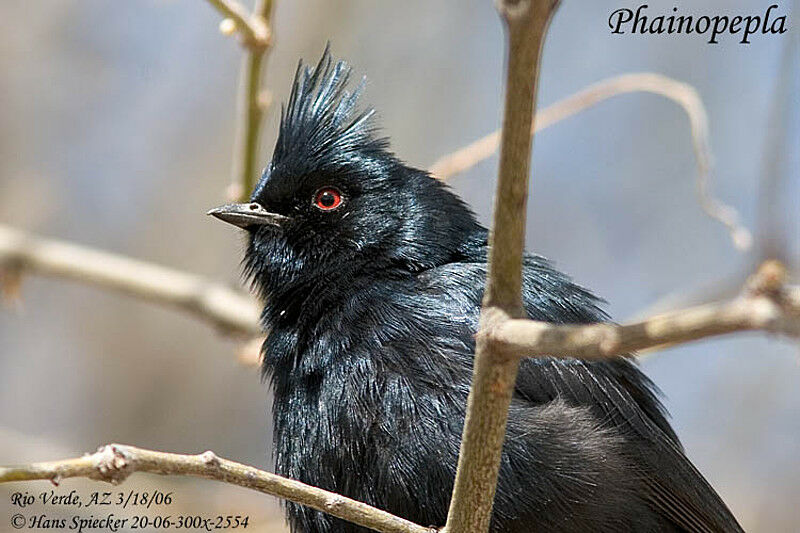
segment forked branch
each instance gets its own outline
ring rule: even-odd
[[[270,32],[268,22],[262,13],[257,12],[251,15],[244,6],[235,0],[207,0],[226,20],[230,20],[233,24],[232,31],[238,33],[242,38],[243,44],[250,49],[265,48],[269,45]]]

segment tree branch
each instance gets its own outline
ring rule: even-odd
[[[240,486],[275,496],[307,506],[362,526],[384,533],[430,533],[430,529],[420,526],[381,510],[340,495],[246,465],[218,457],[211,450],[197,455],[184,455],[148,450],[120,444],[109,444],[99,448],[96,453],[78,458],[19,466],[0,467],[0,483],[35,480],[50,480],[58,483],[62,478],[81,477],[117,484],[123,481],[134,472],[147,472],[162,475],[182,475],[210,479]]]
[[[697,187],[699,203],[704,212],[727,227],[736,248],[744,251],[752,246],[752,234],[740,223],[737,211],[714,197],[711,191],[711,175],[712,159],[709,139],[707,114],[701,98],[695,89],[690,85],[662,75],[653,73],[630,73],[600,81],[549,106],[536,114],[533,129],[537,132],[606,100],[614,96],[634,92],[647,92],[663,96],[679,105],[689,118],[693,147],[697,164]],[[430,172],[442,180],[469,169],[480,162],[490,157],[498,150],[501,135],[498,130],[460,149],[437,160],[430,168]]]
[[[266,55],[272,45],[272,32],[270,24],[273,7],[273,0],[258,0],[252,15],[247,13],[244,7],[234,0],[207,0],[226,17],[221,26],[223,34],[238,31],[242,38],[242,43],[246,50],[242,68],[241,94],[238,106],[240,117],[235,150],[234,176],[227,195],[231,200],[246,201],[257,180],[259,165],[259,139],[263,115],[270,105],[269,93],[262,89],[262,71]],[[229,20],[234,22],[232,28],[224,24]]]
[[[445,531],[455,533],[485,533],[489,528],[509,407],[518,369],[519,359],[500,352],[480,332],[490,331],[506,320],[523,316],[521,293],[522,266],[530,158],[533,137],[532,122],[535,108],[539,58],[548,25],[559,0],[500,0],[498,8],[505,21],[508,44],[506,91],[498,180],[486,287],[477,341],[473,378],[468,404],[454,489]]]
[[[524,319],[507,320],[490,331],[481,332],[499,350],[520,357],[553,356],[586,359],[605,359],[641,350],[648,350],[735,332],[761,330],[800,339],[800,287],[785,287],[772,281],[781,279],[782,266],[772,261],[764,264],[748,284],[749,288],[738,298],[726,303],[708,304],[671,312],[626,325],[602,324],[580,325],[558,325]]]
[[[260,305],[249,296],[196,275],[122,256],[56,240],[41,238],[0,224],[0,270],[13,277],[28,273],[77,281],[98,286],[183,310],[211,323],[224,332],[234,334],[253,335],[259,333]]]
[[[234,172],[234,180],[229,196],[239,201],[247,201],[259,175],[259,145],[260,133],[263,116],[270,104],[269,94],[262,90],[262,72],[266,55],[272,44],[272,36],[270,24],[273,0],[258,0],[253,18],[260,21],[267,30],[267,36],[262,46],[249,48],[245,57],[242,70],[242,93],[239,105],[241,116],[239,123],[241,128],[238,134],[236,153],[238,152],[237,166]]]
[[[243,44],[247,47],[252,49],[259,48],[264,48],[268,46],[269,36],[269,28],[264,15],[252,16],[247,12],[246,8],[236,0],[206,0],[226,19],[230,19],[235,25],[234,31],[238,32],[241,35]]]

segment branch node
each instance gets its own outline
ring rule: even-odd
[[[263,89],[265,90],[260,91],[257,97],[257,102],[259,107],[261,108],[262,112],[268,110],[272,104],[273,98],[272,92],[267,89]]]
[[[95,455],[97,460],[95,469],[96,473],[90,477],[99,480],[108,482],[114,485],[117,485],[124,481],[130,474],[131,463],[122,446],[114,444],[110,444],[100,447]]]
[[[605,355],[609,355],[618,353],[621,342],[619,333],[614,327],[602,327],[600,330],[600,335],[599,350]]]
[[[259,15],[253,15],[251,20],[253,25],[257,32],[258,36],[257,42],[254,44],[262,50],[272,46],[273,34],[269,21],[264,17]]]
[[[504,341],[502,333],[505,327],[509,325],[513,319],[510,314],[503,309],[493,305],[491,306],[485,306],[481,313],[481,325],[475,335],[476,343],[481,343],[486,345],[493,361],[498,363],[519,357],[512,348]]]
[[[530,6],[530,0],[498,0],[496,3],[496,8],[503,18],[507,21],[526,15],[528,13]]]
[[[325,501],[325,507],[327,511],[331,512],[335,512],[345,505],[346,503],[343,497],[338,495],[334,495],[336,496],[332,496]]]
[[[199,457],[203,462],[203,463],[209,466],[219,466],[220,463],[219,458],[213,451],[208,450],[199,455]]]
[[[225,35],[230,35],[238,33],[241,44],[246,48],[254,52],[263,52],[270,44],[270,34],[267,20],[259,14],[250,14],[237,0],[208,0],[210,4],[222,14],[224,18],[220,25],[220,31]]]
[[[231,36],[237,31],[237,27],[236,22],[230,18],[226,18],[221,21],[219,25],[219,29],[220,33],[226,36]]]
[[[754,298],[752,302],[752,310],[751,319],[755,328],[764,330],[771,333],[779,333],[781,329],[781,322],[783,317],[781,309],[771,297],[767,296],[767,298]]]
[[[780,260],[771,259],[765,261],[759,266],[757,270],[747,281],[745,287],[745,292],[750,296],[757,296],[762,295],[774,298],[779,297],[786,282],[788,276],[786,267]]]

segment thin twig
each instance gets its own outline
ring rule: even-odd
[[[696,306],[710,302],[724,302],[736,297],[741,290],[742,284],[746,276],[740,272],[736,273],[703,285],[673,291],[659,298],[654,302],[641,309],[628,318],[628,322],[639,322],[653,316],[675,311],[692,306]],[[655,353],[671,346],[669,343],[657,346],[639,349],[636,353],[637,359],[642,360]]]
[[[263,116],[269,105],[269,100],[262,88],[262,72],[267,52],[271,49],[272,39],[270,22],[273,4],[273,0],[259,0],[252,18],[260,21],[268,31],[263,46],[249,48],[243,61],[241,99],[239,104],[241,116],[239,120],[240,128],[238,135],[236,152],[238,156],[233,185],[230,192],[239,193],[232,196],[239,201],[246,201],[256,182],[259,168],[259,140]]]
[[[235,145],[233,179],[226,195],[232,200],[246,201],[258,178],[259,158],[259,140],[263,116],[271,103],[267,91],[262,89],[262,73],[266,56],[272,45],[272,36],[271,19],[273,8],[273,0],[258,0],[253,13],[249,14],[245,8],[235,0],[207,0],[228,20],[234,21],[234,29],[242,38],[242,43],[246,50],[242,68],[240,96],[238,105],[240,117],[238,122],[239,128]]]
[[[649,350],[735,332],[760,330],[800,339],[800,287],[773,287],[773,282],[757,283],[755,288],[750,288],[738,298],[725,303],[708,304],[671,312],[626,325],[596,324],[576,326],[558,325],[522,319],[508,320],[484,334],[490,337],[487,341],[497,343],[497,349],[521,357],[549,356],[588,359],[605,359],[641,350]],[[771,277],[763,272],[777,268],[768,261],[751,281]]]
[[[271,19],[273,8],[273,0],[258,0],[252,15],[246,13],[245,9],[234,0],[207,0],[230,20],[234,20],[235,28],[242,36],[242,43],[246,50],[242,68],[240,96],[238,106],[241,117],[238,122],[239,126],[234,152],[234,164],[233,179],[226,195],[232,200],[246,201],[258,178],[259,158],[259,140],[263,116],[270,104],[270,99],[266,90],[262,90],[262,73],[266,56],[272,45]]]
[[[559,0],[506,0],[499,2],[498,8],[506,24],[508,58],[505,102],[498,181],[486,288],[481,315],[479,332],[490,330],[502,321],[523,316],[521,293],[522,265],[530,157],[533,137],[532,124],[535,107],[539,58],[548,25]],[[497,481],[508,410],[520,360],[497,351],[481,334],[476,344],[475,363],[454,489],[445,530],[452,533],[483,533],[488,531]]]
[[[48,480],[59,482],[62,478],[81,477],[117,484],[123,482],[132,472],[147,472],[162,475],[183,475],[215,480],[247,488],[305,505],[356,524],[384,533],[431,533],[428,529],[358,501],[239,463],[218,457],[211,450],[194,456],[148,450],[122,444],[109,444],[99,448],[96,453],[78,458],[19,466],[0,467],[0,483],[17,481]]]
[[[258,322],[260,310],[258,303],[251,297],[197,275],[86,247],[57,240],[42,238],[0,224],[0,270],[20,275],[28,273],[77,281],[97,286],[183,310],[211,323],[224,332],[251,336],[259,332]]]
[[[247,11],[245,7],[235,0],[206,0],[225,17],[233,21],[235,25],[235,29],[242,37],[242,41],[244,45],[250,48],[262,48],[268,46],[269,32],[268,26],[262,18],[251,16]]]
[[[537,132],[614,96],[634,92],[647,92],[660,95],[678,104],[685,112],[689,119],[693,147],[697,164],[697,188],[700,207],[710,216],[726,226],[737,249],[746,250],[752,246],[752,235],[740,222],[736,210],[717,199],[711,193],[711,177],[712,159],[709,138],[707,114],[701,98],[695,89],[690,85],[662,75],[653,73],[630,73],[603,80],[549,106],[536,114],[533,130]],[[431,173],[441,179],[447,179],[470,168],[493,155],[499,147],[500,132],[496,131],[450,154],[443,156],[430,167]]]

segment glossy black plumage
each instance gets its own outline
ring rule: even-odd
[[[470,380],[476,328],[486,272],[487,232],[457,196],[426,173],[406,166],[388,151],[387,141],[376,136],[370,112],[356,111],[356,94],[345,91],[350,71],[345,63],[333,63],[327,50],[317,68],[299,67],[289,104],[282,112],[281,128],[274,156],[250,200],[283,217],[280,225],[250,225],[245,269],[266,302],[262,319],[270,334],[264,346],[264,372],[274,388],[275,464],[278,473],[361,500],[424,525],[443,526],[449,503]],[[569,531],[741,531],[724,503],[685,457],[651,383],[627,357],[600,363],[544,358],[522,362],[511,409],[492,524],[493,532]],[[598,300],[539,256],[528,255],[524,267],[524,304],[530,318],[561,323],[581,323],[606,320]],[[364,529],[289,502],[287,514],[294,532],[356,532]],[[333,186],[342,194],[343,205],[328,212],[313,204],[316,192]]]

